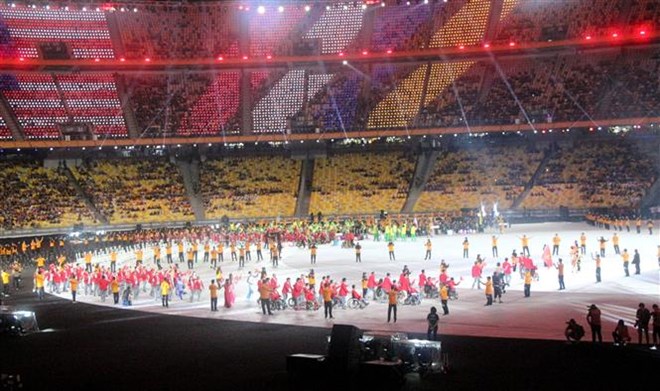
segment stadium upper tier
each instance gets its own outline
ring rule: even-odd
[[[382,210],[392,213],[458,213],[477,210],[483,205],[504,212],[518,209],[556,211],[562,206],[574,209],[612,208],[627,210],[639,208],[643,198],[657,194],[660,158],[660,139],[656,133],[633,135],[608,135],[604,132],[588,132],[544,141],[540,135],[536,141],[524,136],[507,136],[499,140],[470,137],[454,138],[434,150],[420,150],[424,139],[404,145],[383,143],[375,148],[367,145],[355,148],[328,145],[327,154],[302,162],[303,157],[291,158],[282,149],[267,151],[208,152],[182,156],[173,148],[169,157],[138,154],[108,153],[96,159],[92,150],[83,157],[67,157],[66,164],[54,158],[39,161],[33,157],[4,158],[0,163],[0,179],[5,186],[0,191],[0,231],[24,228],[68,227],[81,223],[86,225],[101,224],[96,219],[114,224],[165,223],[203,220],[217,221],[223,218],[283,218],[320,212],[326,215],[354,215],[377,214]]]
[[[98,60],[100,68],[77,73],[75,67],[53,67],[19,71],[0,68],[1,117],[0,138],[63,139],[62,124],[82,124],[98,137],[186,137],[294,133],[313,133],[526,123],[570,121],[658,116],[658,68],[657,29],[660,22],[660,11],[653,0],[578,0],[574,1],[488,0],[349,2],[282,2],[235,1],[182,3],[168,2],[139,2],[133,5],[65,6],[0,3],[0,58],[11,60]],[[447,60],[398,58],[317,65],[318,55],[338,56],[398,52],[422,52],[436,49],[482,47],[488,45],[511,49],[506,53],[455,56]],[[236,66],[216,70],[159,68],[139,71],[103,65],[110,62],[198,60],[237,60]],[[515,54],[516,45],[549,41],[567,43],[561,51]],[[588,40],[606,36],[613,43],[603,50],[588,47]],[[271,59],[287,56],[308,60],[266,65]],[[635,45],[617,46],[618,38],[635,37]],[[585,45],[575,50],[573,38]]]

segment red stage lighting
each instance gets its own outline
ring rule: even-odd
[[[592,38],[592,36],[590,35],[588,35],[584,38],[587,40],[591,40]]]
[[[242,58],[243,60],[247,60],[248,58],[248,56],[243,56]]]
[[[21,57],[20,56],[19,61],[23,62],[21,61],[25,61],[25,58]]]
[[[95,58],[94,61],[96,62],[100,62],[100,59],[99,58]]]
[[[460,49],[462,50],[466,48],[465,47],[464,45],[460,45],[459,48]]]
[[[392,50],[390,49],[389,49],[385,52],[388,54],[392,54]]]
[[[366,50],[362,52],[363,55],[367,55],[368,54],[368,50],[367,52]]]
[[[639,33],[640,36],[644,36],[646,35],[646,31],[644,30],[640,30]]]
[[[619,34],[615,32],[616,33],[613,33],[611,34],[612,38],[618,38],[619,36]]]
[[[145,62],[149,62],[152,60],[149,58],[145,58],[144,62],[145,60]]]
[[[516,45],[515,42],[509,42],[509,46],[512,47],[514,47]]]
[[[271,55],[267,55],[266,57],[268,60],[272,59],[272,56]]]
[[[121,62],[125,62],[125,58],[123,57],[122,57],[118,60]]]
[[[484,46],[484,48],[489,48],[490,46],[490,44],[486,43],[482,46]]]
[[[220,56],[216,59],[219,61],[223,61],[225,59],[221,56]]]
[[[341,57],[345,56],[344,55],[343,51],[342,53],[341,51],[338,55]]]

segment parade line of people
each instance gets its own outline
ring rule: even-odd
[[[464,278],[449,275],[449,264],[442,259],[438,276],[422,270],[414,274],[406,265],[393,276],[389,273],[379,276],[374,272],[364,272],[360,281],[349,281],[344,277],[336,279],[329,275],[317,277],[313,268],[293,278],[279,279],[275,273],[269,273],[265,265],[277,269],[285,243],[309,249],[311,267],[317,263],[318,243],[334,243],[354,252],[356,264],[362,262],[360,240],[380,241],[380,235],[368,235],[368,230],[348,230],[340,234],[322,229],[301,231],[264,230],[260,232],[237,229],[222,231],[199,227],[191,229],[114,233],[78,243],[50,240],[47,246],[36,240],[22,246],[24,254],[30,249],[35,256],[34,290],[40,299],[47,293],[59,294],[70,293],[72,302],[76,302],[78,295],[97,297],[102,303],[110,299],[114,305],[130,306],[141,297],[147,296],[167,308],[176,297],[179,301],[200,302],[207,291],[212,312],[218,311],[218,297],[224,295],[224,308],[232,308],[236,300],[235,287],[239,284],[247,284],[247,301],[253,300],[265,316],[279,310],[317,310],[323,307],[325,318],[334,319],[333,308],[364,309],[371,302],[388,303],[387,322],[396,323],[398,305],[418,305],[424,300],[438,300],[444,317],[449,314],[449,301],[458,299],[458,288]],[[551,239],[552,247],[545,245],[539,266],[531,258],[529,248],[530,236],[520,236],[520,254],[515,250],[500,262],[490,262],[478,254],[471,269],[472,289],[484,290],[486,307],[501,302],[516,273],[523,282],[523,297],[531,298],[531,285],[539,278],[538,266],[556,270],[559,290],[565,290],[565,265],[561,257],[554,261],[552,256],[558,256],[562,239],[556,233]],[[621,258],[625,275],[630,277],[629,262],[635,266],[635,274],[640,274],[640,256],[636,248],[631,255],[625,247],[622,252],[616,231],[609,240],[601,236],[597,241],[600,250],[590,257],[596,267],[595,282],[601,282],[601,257],[605,257],[609,241],[616,256]],[[383,229],[384,245],[390,261],[395,261],[395,241],[417,240],[414,229]],[[569,247],[571,273],[579,272],[587,254],[587,238],[584,232]],[[10,285],[19,288],[22,263],[17,259],[2,270],[3,294],[9,294]],[[224,274],[221,267],[226,262],[233,262],[248,273]],[[431,260],[433,245],[430,237],[423,242],[424,260]],[[198,272],[200,266],[212,269],[214,278],[203,281]],[[494,259],[499,260],[498,235],[493,235],[490,240]],[[463,258],[470,259],[470,240],[466,237],[462,240]],[[657,322],[657,305],[653,305],[654,326]],[[655,347],[658,337],[654,327],[653,338]],[[246,261],[255,264],[251,271],[246,266]],[[484,272],[487,265],[492,268],[492,274]],[[433,318],[438,315],[433,311],[428,317]],[[230,253],[225,257],[225,247]]]

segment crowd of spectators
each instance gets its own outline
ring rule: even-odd
[[[148,159],[129,159],[87,160],[80,166],[71,168],[73,173],[92,202],[111,223],[127,223],[165,221],[178,221],[194,219],[193,211],[185,190],[182,177],[176,165],[163,159],[153,157]]]
[[[296,204],[301,162],[280,156],[254,156],[256,157],[212,159],[203,162],[200,170],[201,194],[205,207],[207,218],[235,217],[266,217],[289,216],[294,214]]]
[[[516,42],[526,42],[556,40],[585,37],[589,35],[595,37],[611,33],[613,26],[620,26],[625,25],[625,10],[630,2],[626,0],[612,0],[540,2],[533,0],[523,0],[518,3],[507,17],[498,24],[496,38],[494,42],[499,44],[506,43],[512,40]]]
[[[199,3],[195,4],[169,4],[161,5],[157,4],[142,6],[139,12],[127,12],[115,14],[125,57],[140,59],[148,58],[153,59],[214,58],[221,54],[226,57],[239,57],[239,45],[238,41],[241,16],[239,9],[228,4]]]
[[[410,182],[414,175],[416,157],[405,153],[386,152],[384,153],[353,153],[336,155],[321,159],[316,159],[314,171],[310,204],[310,210],[319,211],[325,214],[332,213],[376,213],[382,210],[400,211],[406,198]]]
[[[42,161],[6,161],[0,162],[0,181],[3,185],[0,189],[0,229],[43,228],[72,226],[76,224],[92,224],[96,221],[64,173],[65,168],[61,166],[57,169],[43,167]]]
[[[512,145],[507,147],[482,145],[476,147],[446,151],[439,159],[426,183],[414,210],[421,212],[440,210],[446,211],[479,208],[481,204],[486,203],[490,205],[497,202],[501,210],[510,207],[532,177],[542,158],[542,153],[533,146],[523,145]]]
[[[239,104],[239,72],[224,72],[219,74],[201,73],[172,73],[155,75],[143,74],[138,75],[126,74],[123,79],[127,85],[140,134],[150,137],[158,137],[200,135],[226,133],[236,133],[240,128],[240,123],[237,117]]]
[[[529,208],[551,208],[561,206],[569,206],[575,208],[622,207],[637,207],[648,189],[657,177],[653,162],[657,161],[658,155],[646,152],[637,145],[619,140],[615,142],[600,142],[582,143],[571,146],[564,146],[550,161],[522,205]]]

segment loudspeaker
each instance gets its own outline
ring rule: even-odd
[[[332,331],[328,357],[330,364],[335,370],[343,372],[356,371],[359,365],[361,352],[359,340],[364,332],[355,326],[334,324]]]

